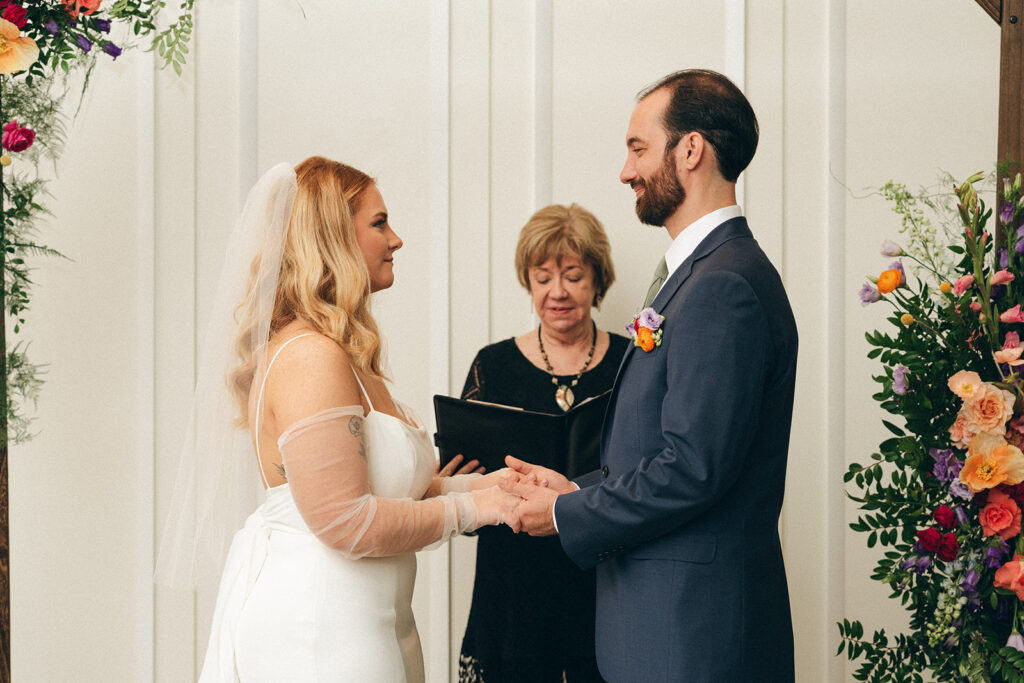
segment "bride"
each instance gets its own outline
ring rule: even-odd
[[[507,472],[434,478],[435,459],[427,431],[411,410],[390,396],[381,366],[381,338],[369,308],[370,294],[393,285],[394,254],[403,244],[389,224],[387,209],[373,179],[355,168],[314,156],[293,169],[282,164],[269,171],[252,190],[227,258],[219,298],[234,301],[233,360],[212,332],[206,342],[225,364],[219,381],[200,381],[174,506],[197,508],[174,518],[158,563],[158,574],[171,581],[196,574],[201,547],[186,537],[216,536],[217,509],[225,506],[237,468],[228,445],[220,453],[210,450],[232,426],[224,404],[235,401],[234,425],[244,427],[251,444],[242,466],[258,472],[267,497],[235,535],[224,567],[201,681],[423,681],[422,654],[410,604],[416,568],[414,552],[485,525],[505,523],[518,530],[517,499],[495,486]]]

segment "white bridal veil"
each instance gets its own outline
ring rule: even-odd
[[[266,349],[285,236],[296,191],[296,175],[291,165],[282,162],[265,173],[251,190],[227,248],[210,319],[200,350],[194,398],[182,447],[179,469],[156,563],[155,581],[177,587],[188,587],[217,580],[232,536],[256,506],[262,490],[248,429],[236,425],[239,412],[228,385],[228,374],[239,364],[238,341],[242,323],[253,322],[248,343],[257,367]]]

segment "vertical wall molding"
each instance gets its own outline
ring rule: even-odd
[[[553,11],[552,0],[535,0],[534,59],[534,209],[552,204],[553,188]]]
[[[850,293],[845,289],[844,242],[846,215],[845,179],[846,171],[846,48],[846,0],[829,0],[827,7],[828,41],[825,80],[828,102],[826,115],[827,145],[822,173],[826,179],[827,205],[826,245],[827,301],[825,320],[826,339],[827,436],[826,482],[840,482],[848,458],[845,445],[846,393],[845,370],[845,323],[846,303]],[[827,496],[827,542],[826,603],[822,626],[828,628],[841,619],[844,611],[845,563],[845,498],[840,495]],[[823,680],[840,680],[844,675],[843,659],[829,656],[821,673]]]
[[[429,81],[431,85],[429,123],[430,135],[430,214],[429,218],[431,315],[429,360],[430,364],[429,386],[436,392],[450,393],[451,337],[450,202],[451,164],[450,160],[451,120],[451,0],[433,0],[431,7],[429,50]],[[431,639],[430,647],[425,649],[425,670],[427,680],[450,680],[449,654],[450,650],[451,595],[450,574],[452,546],[449,542],[443,550],[421,554],[428,566],[431,602],[443,605],[445,609],[431,609],[429,628]]]
[[[747,35],[746,0],[725,0],[724,6],[725,40],[724,70],[726,75],[742,90],[746,91],[746,47]],[[737,200],[741,207],[746,207],[745,174],[741,174],[738,180],[736,190]]]
[[[134,648],[135,652],[137,680],[153,680],[155,673],[155,587],[152,580],[155,558],[155,428],[156,393],[155,378],[155,362],[156,247],[155,243],[156,149],[155,119],[156,115],[155,60],[154,53],[138,54],[137,135],[138,142],[136,163],[139,171],[136,201],[137,211],[137,235],[136,316],[138,323],[136,346],[138,365],[136,376],[137,418],[136,432],[138,460],[137,561],[137,582],[136,599],[137,621]]]
[[[253,3],[252,7],[246,10],[240,9],[238,13],[239,21],[239,31],[238,136],[238,177],[239,189],[237,210],[240,212],[248,192],[259,177],[258,139],[259,73],[259,3]]]

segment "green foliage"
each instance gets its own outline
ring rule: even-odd
[[[886,584],[909,613],[909,632],[891,639],[881,630],[866,639],[860,621],[841,622],[839,653],[861,662],[853,677],[865,681],[919,681],[926,670],[935,681],[1024,681],[1024,653],[1006,645],[1010,633],[1020,628],[1015,594],[994,586],[994,569],[985,554],[1003,546],[998,535],[985,536],[978,520],[980,501],[936,469],[935,452],[949,451],[962,463],[964,443],[952,444],[950,429],[964,405],[947,384],[950,377],[962,370],[976,372],[983,381],[1013,396],[1015,417],[1024,410],[1024,379],[1016,368],[995,362],[992,354],[1003,347],[1008,331],[1024,335],[1024,323],[1000,320],[1000,314],[1024,302],[1021,256],[1016,253],[1016,229],[1024,220],[1020,183],[1005,188],[998,198],[1000,211],[1009,204],[1010,220],[1005,224],[997,215],[995,232],[985,231],[993,216],[973,188],[982,176],[975,175],[949,193],[953,199],[908,193],[903,185],[890,182],[881,189],[901,219],[901,231],[907,238],[902,261],[907,273],[899,288],[884,294],[879,305],[893,306],[887,330],[867,332],[868,356],[881,364],[874,398],[891,417],[882,421],[890,434],[866,462],[852,462],[844,476],[850,498],[858,503],[860,513],[849,528],[866,536],[866,547],[882,551],[870,578]],[[993,242],[997,230],[1008,250],[1006,269],[1017,277],[1000,289],[990,285],[992,275],[1003,269]],[[950,527],[943,527],[936,512],[942,506],[960,509],[961,515]],[[967,274],[975,279],[959,296],[950,285]],[[1011,428],[1005,433],[1012,446],[1024,445],[1024,437]],[[941,537],[947,548],[926,547],[921,533],[929,534],[930,543]],[[950,205],[957,225],[949,225]],[[1018,553],[1024,544],[1018,537]]]

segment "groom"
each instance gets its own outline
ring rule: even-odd
[[[627,158],[619,179],[635,189],[637,214],[643,223],[664,227],[672,240],[647,297],[660,319],[647,313],[640,321],[661,325],[659,345],[632,346],[624,357],[616,379],[602,437],[602,469],[571,482],[555,472],[508,457],[508,464],[524,476],[508,488],[523,497],[519,510],[523,529],[536,536],[558,533],[565,553],[582,568],[597,567],[596,649],[600,671],[608,681],[782,682],[794,679],[792,624],[778,526],[783,497],[796,368],[797,330],[780,277],[755,240],[735,200],[735,181],[754,155],[758,137],[756,117],[742,92],[725,77],[712,71],[690,70],[671,74],[640,94],[626,134]]]

